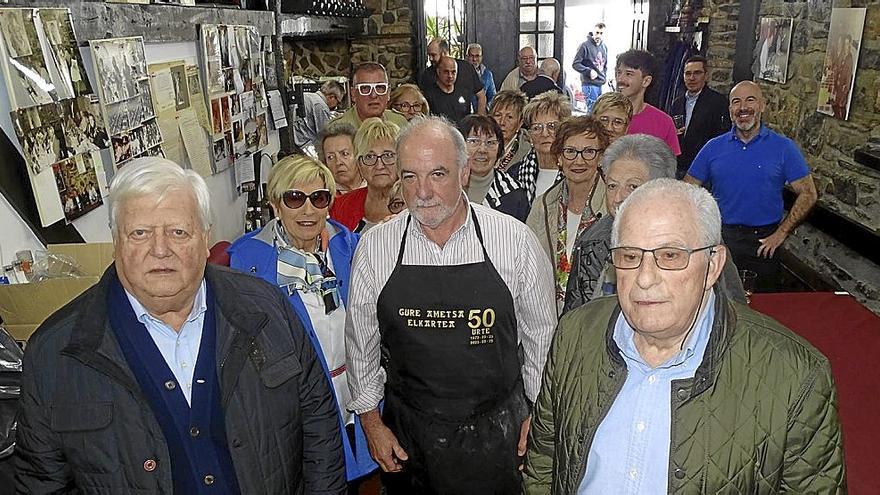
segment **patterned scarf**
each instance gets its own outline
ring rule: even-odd
[[[558,231],[557,233],[556,254],[557,263],[555,273],[557,301],[564,301],[571,265],[566,249],[568,236],[567,227],[567,218],[569,194],[567,181],[562,181],[557,220]],[[590,203],[600,179],[597,173],[592,187],[584,205],[577,231],[574,235],[578,237],[598,220],[598,216],[593,211]]]
[[[486,199],[490,207],[496,209],[501,205],[501,197],[521,188],[520,184],[512,176],[505,172],[500,170],[494,170],[494,178],[487,192]]]
[[[292,246],[281,222],[276,220],[275,227],[275,246],[278,251],[277,272],[277,282],[279,286],[287,289],[289,296],[298,291],[309,293],[317,293],[321,296],[325,306],[325,314],[330,314],[342,304],[338,290],[338,282],[334,274],[325,262],[323,252],[327,252],[328,234],[326,227],[317,240],[318,248],[315,253],[307,252]]]
[[[512,160],[518,151],[520,144],[520,137],[518,132],[517,135],[506,147],[505,153],[497,163],[496,165],[496,169],[506,171]]]
[[[518,173],[517,180],[523,189],[526,189],[529,203],[535,202],[536,192],[537,178],[539,174],[540,167],[538,162],[537,151],[533,148],[524,158],[520,166]],[[560,169],[555,180],[554,184],[562,179],[563,175]]]

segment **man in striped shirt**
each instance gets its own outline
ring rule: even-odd
[[[530,423],[530,406],[536,398],[548,349],[556,323],[552,271],[544,259],[533,233],[513,218],[468,201],[461,189],[469,174],[464,138],[450,125],[439,117],[417,122],[402,132],[397,145],[399,171],[408,211],[364,234],[354,257],[346,333],[346,343],[352,400],[347,407],[358,414],[368,438],[370,452],[385,472],[382,479],[389,493],[511,493],[520,491],[519,469]],[[384,398],[384,408],[380,414],[379,405]]]

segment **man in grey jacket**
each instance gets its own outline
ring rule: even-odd
[[[206,265],[210,224],[210,197],[205,182],[196,174],[160,157],[135,160],[118,171],[111,186],[110,215],[115,260],[98,283],[50,317],[33,335],[24,358],[17,444],[17,490],[23,493],[221,493],[226,494],[345,493],[345,470],[333,395],[311,344],[285,297],[275,288],[254,277]]]
[[[591,110],[594,103],[601,94],[601,88],[606,82],[608,52],[606,46],[602,41],[605,29],[605,23],[599,22],[594,26],[594,30],[588,34],[587,38],[579,47],[574,58],[572,66],[581,76],[582,90],[585,96],[587,105],[587,113]]]

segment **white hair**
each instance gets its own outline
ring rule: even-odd
[[[171,160],[159,157],[146,157],[135,159],[121,167],[117,172],[110,185],[110,205],[109,212],[111,233],[115,239],[117,232],[117,222],[121,205],[126,201],[133,198],[156,195],[160,202],[168,193],[183,190],[191,191],[197,204],[199,217],[204,231],[210,230],[212,223],[211,214],[210,193],[204,180],[196,171],[184,169]]]
[[[615,163],[619,160],[625,159],[637,161],[645,165],[649,173],[649,179],[668,178],[674,178],[677,165],[677,161],[668,145],[663,141],[656,137],[644,134],[633,134],[623,136],[614,141],[603,154],[599,164],[606,177]]]
[[[399,156],[401,150],[409,139],[414,135],[418,135],[427,130],[437,130],[447,135],[452,142],[456,156],[456,164],[460,170],[467,165],[468,156],[465,139],[455,126],[447,119],[441,116],[423,116],[417,115],[404,127],[398,136],[396,144],[396,151]],[[402,164],[398,158],[397,165],[399,171]]]
[[[620,224],[630,206],[650,200],[657,200],[668,207],[678,200],[685,203],[690,208],[697,223],[701,246],[722,244],[721,229],[721,216],[717,203],[710,193],[704,188],[673,179],[667,178],[661,178],[648,181],[633,191],[620,206],[612,227],[611,240],[612,247],[618,247]]]

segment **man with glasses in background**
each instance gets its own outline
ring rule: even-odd
[[[366,62],[357,66],[352,74],[350,96],[352,103],[352,107],[330,122],[333,123],[342,122],[350,124],[357,130],[363,121],[372,117],[377,117],[402,127],[406,125],[407,121],[402,115],[387,109],[389,98],[390,87],[386,70],[383,65],[373,62]]]
[[[722,268],[729,253],[721,241],[721,214],[708,190],[669,178],[650,181],[637,188],[620,206],[611,231],[611,261],[616,270],[618,297],[599,298],[566,314],[558,325],[535,410],[525,474],[526,493],[718,493],[735,486],[739,492],[845,493],[845,471],[835,389],[828,360],[808,343],[774,321],[726,298],[722,289]]]
[[[468,45],[466,52],[468,61],[474,68],[481,80],[485,91],[487,108],[489,107],[497,91],[495,84],[493,72],[483,64],[483,50],[481,45],[477,43],[472,43]],[[471,101],[475,108],[479,105],[475,96]]]
[[[523,84],[536,78],[538,74],[537,69],[537,57],[535,49],[529,45],[520,49],[518,56],[518,66],[511,70],[504,79],[501,86],[500,90],[518,90]]]

